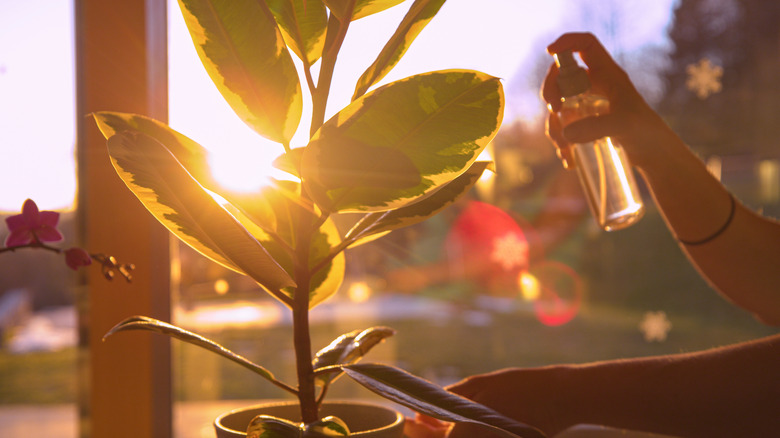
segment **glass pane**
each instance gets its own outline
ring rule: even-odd
[[[552,60],[544,48],[560,34],[574,29],[594,32],[631,76],[642,94],[673,126],[740,200],[770,216],[780,209],[780,169],[774,132],[778,126],[771,117],[742,117],[731,121],[733,101],[744,102],[746,114],[756,99],[764,103],[762,116],[776,113],[778,97],[768,91],[779,67],[776,56],[739,57],[735,46],[777,54],[777,32],[741,33],[736,13],[701,14],[722,35],[745,35],[738,46],[725,39],[699,41],[701,51],[680,55],[685,48],[669,35],[702,26],[674,16],[676,8],[696,1],[550,1],[532,5],[509,0],[474,7],[468,2],[448,2],[410,48],[406,56],[382,83],[427,71],[449,68],[473,68],[503,78],[507,104],[502,129],[488,150],[496,163],[496,174],[488,174],[464,199],[426,222],[395,231],[373,242],[347,251],[347,276],[338,294],[311,312],[314,351],[343,333],[378,325],[394,327],[398,333],[370,352],[369,361],[390,363],[444,385],[471,375],[508,367],[574,363],[700,350],[777,333],[725,301],[702,279],[681,252],[639,178],[647,212],[637,226],[614,232],[602,232],[591,218],[575,175],[564,170],[544,132],[545,107],[539,96],[539,86]],[[245,278],[221,268],[182,245],[180,252],[181,277],[174,322],[211,338],[272,371],[278,378],[294,384],[291,318],[288,309]],[[213,173],[231,176],[223,184],[260,184],[244,173],[263,174],[262,168],[282,149],[257,137],[232,114],[199,64],[177,6],[171,2],[170,51],[170,124],[214,151]],[[283,391],[234,364],[192,346],[174,343],[178,433],[211,434],[210,421],[221,411],[260,400],[286,397]],[[403,6],[353,22],[340,55],[328,115],[348,104],[355,82],[407,11]],[[701,52],[724,70],[717,89],[703,97],[686,85],[688,67],[700,61]],[[373,399],[377,397],[345,378],[333,385],[328,397]],[[294,147],[306,144],[308,113],[304,112],[304,122],[293,142]],[[746,74],[765,71],[764,82]],[[339,223],[344,233],[351,223],[349,217]],[[486,23],[490,26],[464,27],[464,23]],[[723,1],[730,8],[739,8],[738,3]],[[753,2],[758,11],[768,3]]]
[[[26,2],[6,2],[0,15],[0,145],[4,165],[0,177],[0,213],[4,218],[19,213],[25,200],[29,198],[35,201],[40,210],[54,210],[60,213],[58,228],[66,238],[54,246],[66,248],[74,244],[75,230],[73,205],[76,187],[74,156],[75,131],[74,64],[72,1],[35,0]],[[75,303],[76,286],[74,273],[64,264],[64,256],[47,251],[24,248],[0,254],[0,406],[0,421],[4,435],[77,437],[77,339]],[[4,220],[0,229],[0,237],[4,242],[8,231]]]

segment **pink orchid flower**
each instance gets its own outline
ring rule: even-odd
[[[34,201],[27,199],[23,205],[21,214],[8,217],[6,221],[9,230],[9,234],[5,241],[5,247],[11,247],[20,246],[33,243],[48,242],[54,242],[62,240],[63,236],[56,228],[59,218],[59,213],[52,211],[40,211]]]
[[[74,270],[78,270],[79,267],[83,266],[87,266],[92,263],[92,259],[87,251],[82,248],[77,247],[73,247],[65,250],[65,258],[67,266]]]

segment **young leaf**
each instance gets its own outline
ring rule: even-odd
[[[254,0],[179,0],[179,5],[201,61],[212,80],[222,95],[241,119],[261,135],[273,141],[288,145],[297,128],[302,114],[302,94],[297,72],[272,13],[265,2]]]
[[[300,425],[288,420],[266,415],[258,415],[249,422],[246,433],[247,438],[300,438],[302,430]]]
[[[448,70],[417,75],[378,88],[356,100],[324,124],[315,134],[303,154],[301,168],[304,183],[317,204],[329,211],[385,211],[403,206],[422,198],[467,170],[498,130],[503,114],[504,97],[499,79],[476,71]]]
[[[121,132],[110,137],[107,143],[112,164],[123,181],[149,211],[176,236],[197,251],[232,270],[248,275],[263,286],[276,290],[285,287],[294,286],[294,282],[284,269],[275,261],[249,232],[199,185],[164,146],[151,137],[139,132]]]
[[[479,424],[499,431],[510,437],[543,438],[544,434],[537,429],[506,417],[487,407],[447,391],[432,383],[397,368],[379,364],[355,364],[343,367],[346,374],[367,388],[384,397],[416,411],[440,420],[452,422],[463,422]]]
[[[104,336],[104,340],[117,332],[135,330],[145,330],[160,333],[200,347],[215,353],[243,366],[264,378],[294,394],[297,391],[276,379],[270,371],[227,349],[215,342],[204,337],[168,323],[153,318],[142,316],[133,316],[126,319],[116,325]]]
[[[397,29],[380,53],[375,61],[363,74],[358,81],[352,100],[356,99],[364,94],[372,86],[378,82],[393,68],[406,52],[411,44],[419,33],[438,12],[445,0],[416,0],[413,4]]]
[[[324,5],[321,1],[303,0],[265,0],[274,15],[287,46],[291,48],[301,60],[306,60],[309,66],[320,58],[324,46],[327,23],[327,13]]]
[[[350,1],[356,1],[351,20],[353,21],[375,13],[380,12],[403,2],[405,0],[324,0],[324,2],[335,16],[341,20],[344,17],[347,6]]]
[[[330,344],[318,352],[313,360],[313,367],[315,370],[326,367],[331,367],[335,365],[349,365],[357,362],[370,351],[373,347],[382,342],[386,338],[395,334],[395,330],[388,327],[384,327],[379,326],[369,328],[361,331],[357,330],[341,335]],[[333,372],[322,374],[317,376],[317,385],[323,385],[334,380],[342,373],[336,367]]]
[[[357,240],[349,246],[356,246],[372,240],[379,234],[383,235],[394,230],[419,223],[438,213],[446,207],[454,203],[470,190],[479,179],[483,173],[492,163],[480,161],[474,163],[468,170],[452,181],[446,184],[427,197],[415,203],[385,212],[374,212],[366,215],[345,235],[345,240],[356,238]]]

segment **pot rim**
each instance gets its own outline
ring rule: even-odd
[[[222,424],[222,420],[226,417],[233,414],[254,409],[266,407],[291,406],[300,404],[295,400],[270,400],[272,401],[258,403],[234,409],[224,412],[215,418],[214,422],[214,426],[233,433],[243,434],[247,431],[240,431],[226,427]],[[374,402],[357,400],[335,400],[326,400],[322,405],[344,405],[361,406],[385,409],[395,413],[395,420],[381,428],[382,429],[394,427],[405,421],[404,415],[398,410],[390,406],[383,404]],[[351,434],[350,436],[360,436],[364,434],[364,431],[359,431]]]

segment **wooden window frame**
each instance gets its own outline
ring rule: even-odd
[[[84,247],[114,255],[121,262],[133,262],[136,266],[132,283],[125,283],[120,277],[108,282],[98,269],[85,270],[85,288],[79,299],[79,339],[84,352],[80,414],[80,437],[132,436],[168,438],[172,436],[171,352],[169,339],[152,333],[119,333],[105,342],[101,339],[111,327],[128,316],[145,315],[170,321],[170,234],[142,206],[116,175],[106,151],[106,142],[89,113],[105,110],[142,114],[167,122],[167,0],[74,0],[76,69],[78,193],[77,197],[79,232]]]

